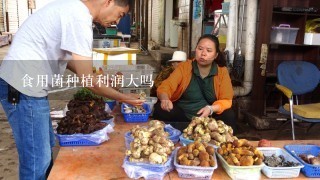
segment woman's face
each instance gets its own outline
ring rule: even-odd
[[[216,59],[218,55],[218,53],[216,49],[215,43],[209,39],[205,38],[198,43],[198,44],[196,48],[195,54],[195,58],[198,64],[198,65],[202,66],[206,66],[211,65],[215,58]]]

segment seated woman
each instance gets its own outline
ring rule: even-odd
[[[226,65],[225,59],[219,48],[219,43],[218,38],[213,35],[206,34],[200,37],[197,44],[195,52],[195,59],[180,63],[178,67],[172,72],[168,79],[164,80],[158,88],[157,91],[157,95],[160,101],[155,106],[153,117],[170,124],[177,129],[182,130],[186,128],[194,116],[206,117],[211,116],[216,119],[224,121],[224,122],[235,130],[236,126],[235,115],[234,111],[230,109],[232,104],[233,92],[231,81]]]
[[[170,75],[175,69],[179,64],[179,63],[183,62],[187,60],[187,56],[185,52],[181,51],[175,51],[173,54],[172,59],[167,61],[168,65],[168,66],[162,68],[162,69],[159,74],[155,78],[153,87],[151,88],[150,95],[153,96],[157,96],[157,89],[163,81],[169,77]]]

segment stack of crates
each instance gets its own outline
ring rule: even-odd
[[[150,96],[150,91],[153,84],[153,80],[154,80],[153,74],[155,69],[149,65],[147,64],[138,64],[134,65],[108,65],[103,67],[104,76],[108,74],[109,78],[117,74],[123,75],[123,84],[120,89],[120,92],[125,93],[129,93],[140,94],[141,92],[145,92],[147,96]]]
[[[223,3],[222,4],[222,14],[224,14],[228,15],[229,14],[230,2],[225,2]]]

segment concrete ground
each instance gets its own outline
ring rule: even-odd
[[[7,180],[13,180],[18,179],[18,157],[11,129],[8,123],[4,113],[1,106],[0,109],[0,180],[4,179]],[[276,132],[276,130],[257,130],[249,125],[248,124],[245,119],[238,123],[239,125],[239,132],[235,135],[241,138],[246,138],[250,140],[259,140],[263,138],[268,139],[273,139]],[[50,103],[52,110],[62,110],[67,102],[72,98],[74,93],[75,93],[76,89],[71,89],[49,95]],[[320,125],[314,126],[308,134],[304,132],[305,128],[305,124],[299,124],[299,128],[296,129],[296,133],[297,139],[319,139],[318,133],[320,129]],[[159,69],[160,65],[160,61],[155,61],[153,57],[149,54],[147,55],[143,53],[137,56],[137,64],[149,64],[156,68],[156,74]],[[290,124],[283,129],[278,138],[279,139],[291,139],[291,133]],[[0,47],[0,65],[5,53],[8,51],[8,46]],[[58,144],[54,149],[54,157],[56,156],[59,150]],[[136,43],[136,45],[132,47],[137,47]]]

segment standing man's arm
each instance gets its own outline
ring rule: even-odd
[[[92,78],[92,83],[93,87],[86,87],[95,93],[101,96],[107,97],[108,98],[117,100],[121,102],[123,102],[134,105],[142,105],[144,101],[145,100],[142,100],[138,99],[138,95],[134,96],[121,93],[117,91],[110,87],[106,87],[103,83],[100,87],[98,83],[97,84],[97,79],[93,74],[92,68],[93,66],[93,62],[91,57],[87,57],[81,56],[77,54],[72,53],[72,59],[68,64],[68,69],[76,73],[79,78],[85,77],[89,77],[89,74]]]

